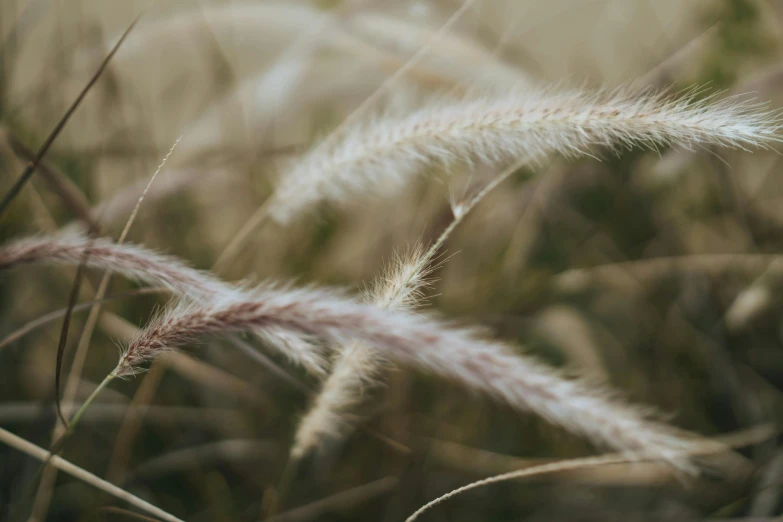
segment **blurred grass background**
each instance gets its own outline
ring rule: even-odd
[[[776,152],[662,149],[654,152],[631,151],[573,162],[558,159],[526,169],[489,196],[449,241],[428,304],[443,315],[483,326],[555,364],[606,380],[631,398],[666,411],[675,425],[710,436],[778,422],[783,411],[783,344],[780,253],[783,248],[780,159]],[[93,206],[148,178],[179,134],[184,136],[130,232],[132,240],[179,256],[205,269],[272,190],[275,172],[339,122],[424,44],[462,3],[454,0],[366,2],[341,21],[346,41],[322,33],[308,15],[342,9],[341,2],[283,4],[165,1],[149,6],[137,27],[47,155],[46,166],[61,171]],[[585,456],[597,450],[574,436],[437,379],[402,368],[390,368],[386,387],[373,393],[360,430],[305,462],[282,499],[279,490],[291,437],[318,384],[259,345],[278,369],[272,370],[225,342],[209,339],[177,360],[163,360],[142,376],[112,386],[66,446],[64,457],[189,520],[259,520],[274,510],[293,520],[402,520],[426,501],[475,479],[514,468],[527,460]],[[477,1],[449,35],[493,57],[478,59],[437,46],[383,103],[391,107],[413,107],[447,89],[505,88],[498,81],[614,87],[631,82],[679,91],[695,84],[733,94],[749,92],[779,108],[782,2],[771,0],[658,1],[638,0]],[[783,454],[773,436],[743,452],[757,472],[741,481],[708,476],[687,485],[640,465],[495,485],[455,498],[426,515],[427,520],[690,520],[779,516]],[[12,143],[36,150],[143,2],[1,0],[0,185],[9,187],[26,161]],[[397,252],[434,239],[451,219],[447,196],[489,173],[464,169],[448,182],[435,171],[401,192],[307,215],[288,228],[264,228],[226,274],[229,279],[280,279],[363,288]],[[0,349],[0,425],[46,447],[55,419],[52,404],[58,320]],[[74,269],[28,267],[0,274],[0,337],[66,303]],[[0,221],[1,240],[51,230],[76,218],[38,175]],[[46,520],[114,520],[125,516],[99,510],[113,499],[60,474]],[[37,464],[0,446],[0,519],[24,496]],[[93,337],[80,394],[83,398],[114,364],[123,328],[104,321]],[[314,34],[320,41],[292,92],[274,94],[262,75]],[[112,301],[104,309],[141,326],[165,298],[144,296]],[[117,236],[131,207],[101,215],[106,231]],[[110,294],[134,288],[133,283],[114,277]],[[80,332],[85,313],[73,319],[72,332]],[[101,274],[89,274],[94,288]]]

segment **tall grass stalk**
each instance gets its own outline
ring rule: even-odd
[[[64,392],[64,402],[71,405],[75,399],[79,382],[86,359],[92,334],[100,316],[102,302],[110,283],[111,273],[107,272],[102,278],[97,288],[93,305],[89,313],[78,343],[70,368]],[[49,506],[56,473],[55,468],[51,467],[45,470],[33,503],[32,519],[44,519]],[[103,389],[112,379],[107,376],[85,401],[75,413],[66,427],[61,422],[56,425],[53,434],[53,444],[57,445],[75,429],[84,412]],[[181,140],[181,135],[174,143],[151,177],[142,193],[139,197],[117,241],[119,245],[123,244],[137,216],[139,210],[150,188]],[[80,259],[80,270],[83,262],[88,262],[89,257]],[[94,243],[94,238],[89,238],[90,252]],[[66,322],[70,319],[66,314]]]
[[[72,476],[110,495],[163,520],[170,522],[183,522],[182,520],[115,485],[110,483],[58,456],[51,453],[0,427],[0,440],[11,447],[43,462],[48,462],[51,466]]]

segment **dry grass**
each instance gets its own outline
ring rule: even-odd
[[[782,135],[775,64],[779,53],[781,8],[760,0],[721,0],[713,4],[610,2],[603,10],[587,3],[559,4],[476,0],[394,3],[350,0],[339,2],[225,2],[150,7],[124,37],[120,31],[140,14],[131,3],[113,11],[88,1],[79,10],[1,2],[0,175],[6,188],[0,208],[0,355],[3,371],[0,417],[16,424],[0,438],[12,451],[0,450],[0,519],[82,519],[116,499],[165,520],[411,520],[440,516],[452,519],[611,520],[660,516],[655,501],[672,506],[672,520],[778,515],[779,452],[774,438],[760,437],[740,453],[715,439],[716,433],[776,423],[781,403],[779,261],[777,148]],[[547,462],[477,480],[493,463]],[[600,467],[627,469],[635,478],[624,484],[600,480]],[[68,429],[47,408],[67,375],[63,403]],[[585,468],[584,501],[560,472]],[[55,473],[58,469],[99,489],[91,494]],[[600,500],[611,483],[627,502]],[[197,411],[221,420],[199,423],[183,414]],[[616,449],[617,455],[588,456],[599,448]],[[537,481],[498,485],[525,476]],[[687,480],[689,489],[660,476]]]

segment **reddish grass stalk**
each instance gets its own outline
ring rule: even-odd
[[[532,357],[518,355],[507,345],[482,338],[474,330],[448,327],[442,323],[417,314],[383,311],[374,306],[361,304],[332,291],[307,289],[282,289],[266,288],[247,293],[238,299],[217,299],[209,303],[184,303],[170,309],[153,321],[130,343],[113,374],[122,377],[133,375],[138,367],[161,353],[206,335],[275,327],[303,333],[339,343],[354,339],[375,347],[386,357],[459,382],[471,390],[485,392],[522,411],[531,411],[572,432],[586,436],[595,442],[628,452],[655,456],[681,468],[690,468],[688,454],[691,443],[674,434],[669,428],[651,421],[645,411],[613,399],[610,391],[582,380],[570,380]]]
[[[77,264],[82,261],[82,253],[89,247],[90,255],[87,261],[87,267],[118,273],[132,279],[151,285],[164,287],[189,300],[212,299],[239,299],[246,293],[242,288],[228,284],[206,272],[188,266],[178,259],[137,246],[126,244],[117,244],[106,238],[91,239],[79,233],[68,232],[55,235],[26,238],[11,242],[0,249],[0,270],[15,267],[22,264],[35,263]],[[274,327],[259,329],[253,332],[271,344],[285,355],[295,360],[311,373],[323,376],[328,365],[323,354],[312,345],[312,340],[303,335],[295,335],[289,330]]]

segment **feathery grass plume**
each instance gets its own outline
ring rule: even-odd
[[[178,296],[189,300],[210,299],[220,296],[227,296],[234,299],[240,299],[244,292],[242,286],[233,286],[224,282],[205,271],[194,269],[176,258],[131,244],[118,244],[106,238],[91,239],[79,232],[67,231],[55,235],[24,238],[9,243],[0,248],[0,270],[28,263],[48,263],[74,265],[80,263],[84,251],[90,248],[90,256],[87,261],[87,267],[116,273],[143,283],[167,288]],[[299,363],[309,372],[315,375],[324,375],[328,366],[325,356],[313,344],[315,340],[305,335],[294,335],[288,328],[259,328],[253,333],[270,344],[284,355]]]
[[[337,354],[332,372],[324,383],[312,406],[302,419],[295,435],[291,456],[299,458],[320,444],[324,437],[342,437],[352,426],[353,413],[362,402],[367,391],[379,385],[378,379],[386,361],[382,354],[371,346],[358,342],[353,342]],[[423,296],[422,290],[430,284],[427,277],[434,268],[429,264],[434,251],[426,251],[419,243],[409,254],[398,257],[374,283],[367,296],[367,301],[383,310],[410,310],[418,306]]]
[[[295,458],[299,458],[311,449],[317,446],[323,437],[343,435],[350,428],[355,417],[351,417],[351,411],[362,402],[364,390],[378,384],[377,378],[385,360],[379,352],[371,347],[356,342],[343,350],[336,359],[332,372],[324,384],[314,404],[302,420],[296,433],[291,455]],[[451,234],[470,212],[485,196],[520,168],[520,162],[512,165],[499,174],[474,195],[461,201],[456,198],[450,198],[450,206],[455,218],[426,251],[418,244],[407,257],[399,258],[375,282],[369,293],[369,300],[381,309],[408,311],[417,307],[423,298],[423,289],[429,286],[428,276],[437,266],[431,263]]]
[[[333,290],[262,287],[232,299],[221,296],[208,302],[185,302],[170,308],[153,321],[128,345],[112,375],[122,377],[131,376],[140,365],[157,357],[162,351],[174,348],[205,335],[220,334],[277,326],[339,343],[352,339],[372,346],[388,358],[459,382],[471,390],[484,392],[522,411],[531,411],[572,432],[586,436],[595,442],[632,453],[651,454],[683,469],[692,469],[688,459],[690,443],[665,426],[649,420],[649,412],[614,399],[609,390],[585,381],[566,379],[556,370],[531,357],[518,355],[506,344],[486,339],[473,330],[465,328],[452,328],[419,314],[387,311],[354,301]]]
[[[397,256],[395,260],[387,266],[380,276],[373,281],[370,288],[367,292],[367,299],[382,309],[410,311],[421,305],[424,298],[424,290],[431,286],[431,282],[428,278],[438,266],[433,266],[431,262],[437,253],[437,248],[443,243],[439,242],[438,246],[425,250],[422,244],[418,243],[406,254]]]
[[[39,236],[19,239],[3,245],[0,249],[0,269],[11,268],[21,264],[40,263],[73,265],[78,263],[84,250],[92,245],[88,267],[121,274],[126,277],[149,284],[164,286],[176,293],[189,298],[197,298],[227,291],[231,287],[205,272],[191,268],[176,258],[130,244],[117,244],[107,238],[97,238],[92,240],[78,231],[69,231],[48,236]]]
[[[366,194],[373,188],[400,185],[423,167],[434,162],[477,159],[492,165],[515,157],[536,161],[554,152],[572,156],[586,154],[590,148],[674,144],[681,145],[716,144],[739,147],[762,147],[779,139],[780,118],[778,113],[766,111],[763,104],[732,99],[718,100],[714,95],[699,100],[700,91],[693,91],[675,99],[645,91],[521,90],[507,95],[460,101],[435,103],[406,117],[386,116],[349,129],[339,141],[318,146],[284,175],[270,205],[269,214],[276,221],[285,222],[321,201],[343,201],[353,194]]]

